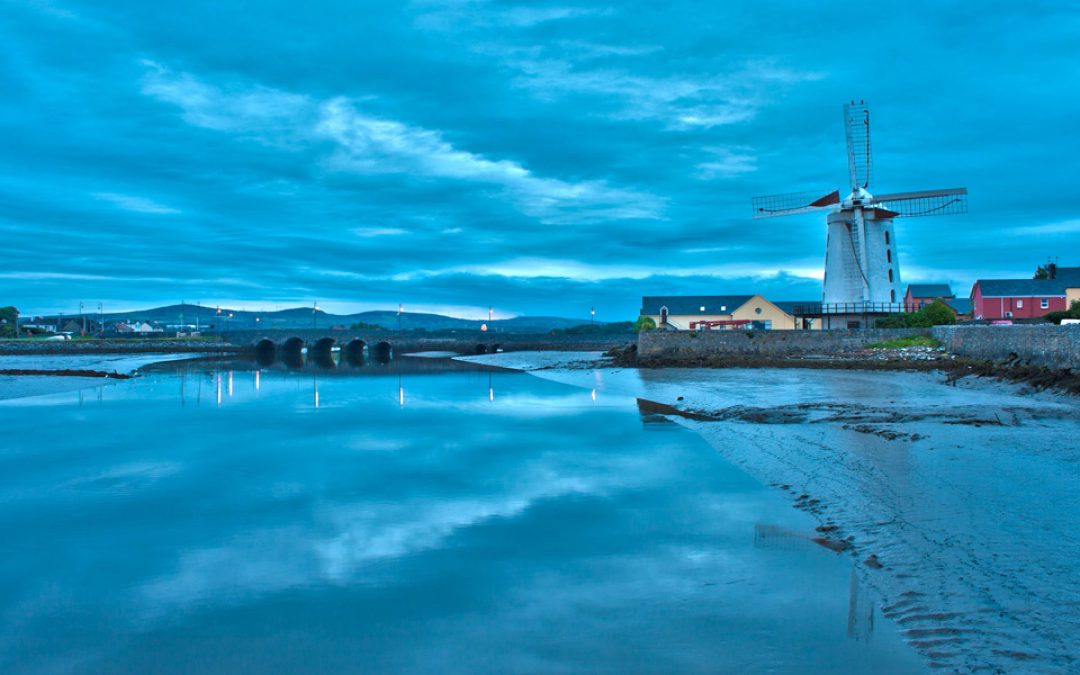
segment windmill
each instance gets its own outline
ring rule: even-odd
[[[902,295],[893,218],[900,217],[961,214],[967,212],[967,188],[956,188],[873,195],[868,190],[873,173],[869,109],[864,101],[844,104],[844,118],[851,192],[846,198],[841,199],[839,190],[826,194],[804,192],[753,198],[752,202],[755,219],[829,209],[822,311],[828,314],[829,308],[862,307],[858,311],[895,311],[900,308],[890,308]]]

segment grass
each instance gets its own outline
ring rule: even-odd
[[[941,343],[934,338],[922,336],[911,336],[867,345],[872,349],[898,349],[910,347],[940,347]]]

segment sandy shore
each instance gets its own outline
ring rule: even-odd
[[[872,589],[879,604],[931,666],[959,672],[1075,672],[1080,665],[1080,576],[1080,432],[1080,402],[1076,397],[983,378],[963,378],[952,383],[943,373],[844,371],[789,369],[669,369],[595,368],[599,354],[509,354],[471,357],[467,360],[521,369],[547,379],[669,406],[670,418],[700,433],[717,451],[751,475],[787,495],[793,506],[815,515],[824,536],[851,544],[841,553],[857,560],[860,578]],[[646,402],[642,413],[657,412]]]
[[[119,380],[100,376],[107,373],[132,374],[145,365],[162,361],[192,358],[192,354],[174,354],[81,354],[59,355],[0,355],[0,370],[63,371],[97,371],[99,376],[85,377],[74,377],[60,374],[54,375],[0,375],[0,401],[102,387],[114,386]]]

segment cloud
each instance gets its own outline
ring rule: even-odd
[[[108,202],[123,210],[139,213],[154,214],[176,214],[181,212],[177,209],[166,206],[149,199],[141,197],[108,192],[93,193],[94,198]]]
[[[739,149],[717,148],[704,148],[703,150],[712,157],[708,160],[700,162],[696,165],[699,170],[698,178],[702,180],[712,180],[718,178],[728,178],[757,170],[757,157],[748,153],[746,148]]]
[[[187,73],[174,73],[157,63],[148,61],[142,93],[179,107],[188,124],[219,131],[230,131],[274,146],[285,142],[312,147],[329,141],[332,149],[323,159],[323,165],[333,171],[366,174],[409,174],[493,186],[505,191],[523,213],[551,224],[586,223],[628,219],[660,219],[664,201],[652,195],[613,187],[600,180],[570,181],[537,175],[516,161],[492,158],[455,147],[439,132],[366,113],[355,99],[336,97],[321,100],[259,86],[222,88],[207,84]]]
[[[406,235],[407,231],[401,228],[387,227],[365,227],[363,228],[356,228],[350,231],[355,235],[364,238]]]

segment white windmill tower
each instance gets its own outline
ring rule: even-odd
[[[797,193],[753,198],[754,218],[769,217],[829,209],[822,313],[870,313],[898,311],[902,292],[893,219],[897,217],[959,214],[967,211],[967,188],[942,189],[875,195],[868,192],[872,171],[869,110],[865,102],[844,104],[844,115],[851,193],[842,201],[838,190],[821,197],[819,193]]]

